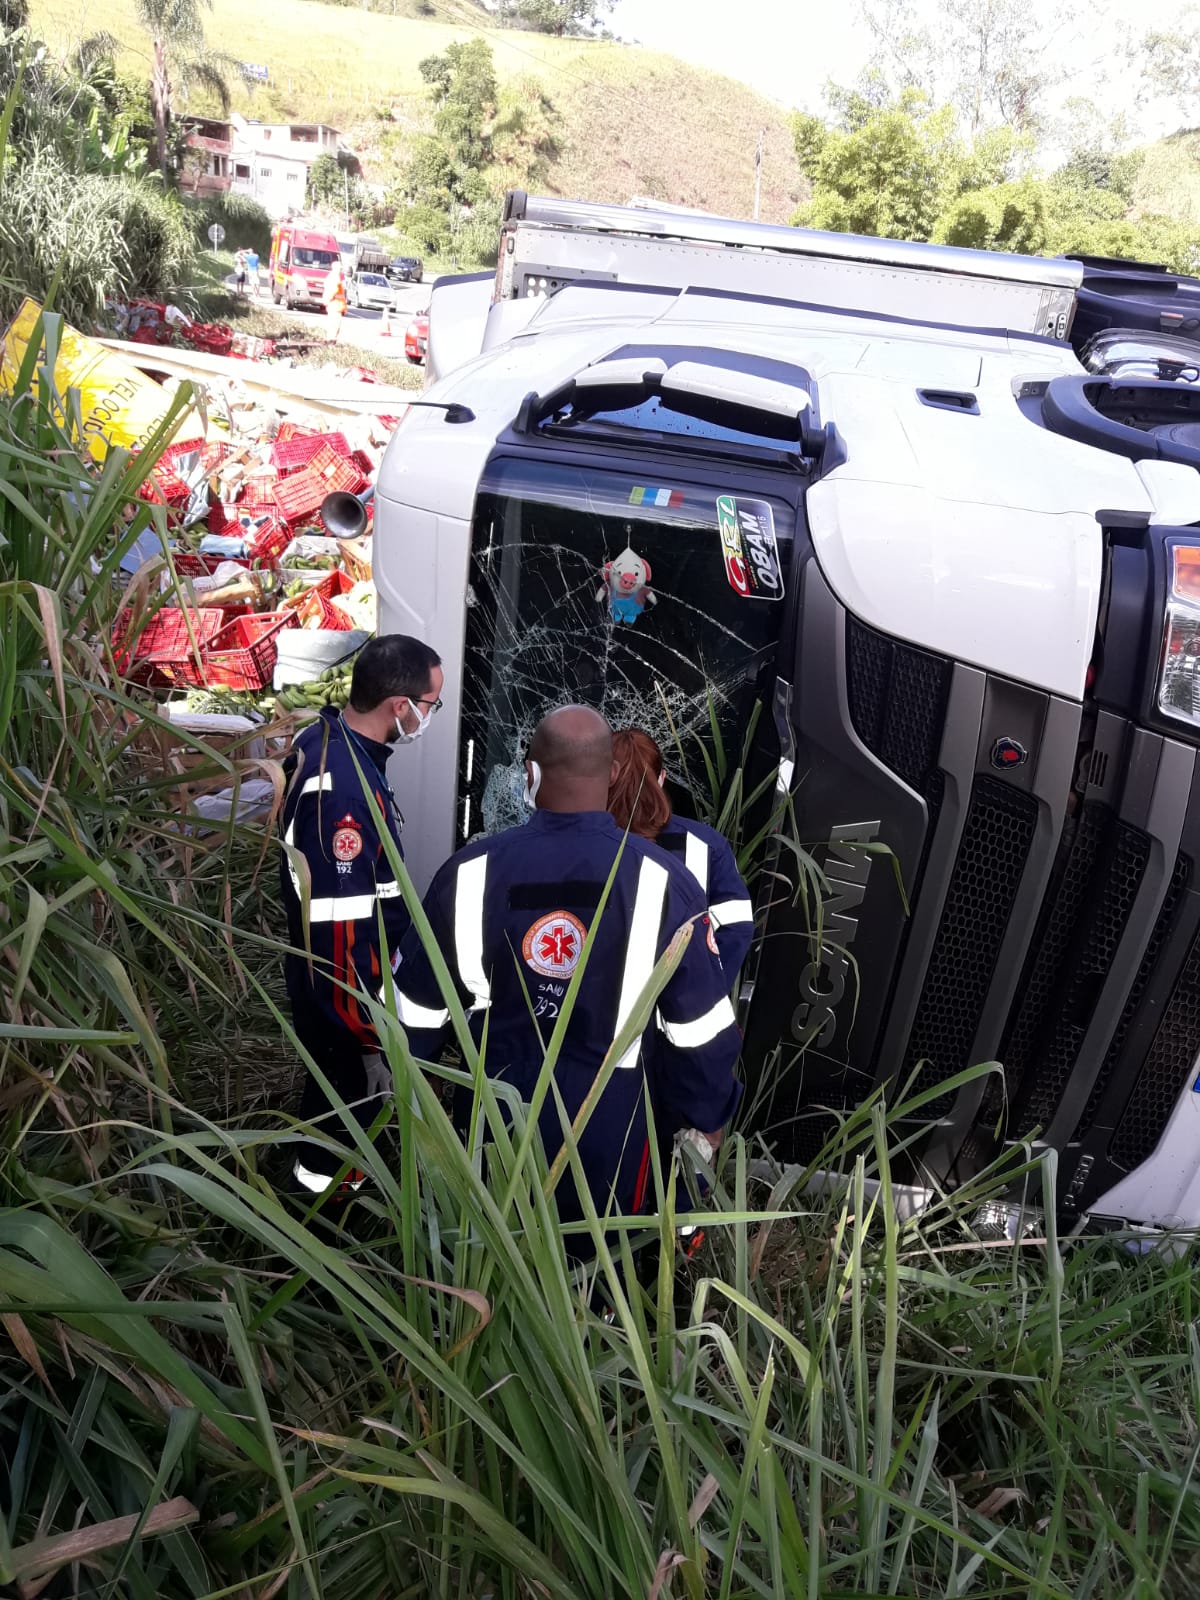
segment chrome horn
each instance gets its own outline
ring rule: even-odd
[[[373,484],[360,496],[342,491],[333,491],[321,503],[319,515],[328,535],[339,539],[352,539],[362,534],[367,526],[367,505],[373,497],[375,489]]]

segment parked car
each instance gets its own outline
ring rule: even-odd
[[[410,362],[416,364],[424,364],[426,358],[429,332],[429,314],[427,309],[414,315],[408,324],[405,335],[405,355]]]
[[[397,281],[419,283],[423,282],[423,263],[419,258],[409,257],[398,257],[393,259],[386,269],[389,277]]]
[[[392,310],[394,306],[394,291],[384,274],[373,272],[358,272],[348,282],[348,301],[351,306],[363,308],[377,308],[383,310]]]

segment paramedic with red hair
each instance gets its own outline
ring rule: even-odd
[[[651,736],[642,729],[630,728],[613,733],[613,751],[616,775],[610,788],[608,809],[619,825],[678,857],[691,872],[705,897],[723,968],[732,984],[748,952],[753,935],[753,912],[748,890],[740,875],[730,844],[717,830],[697,821],[676,817],[664,788],[666,774],[663,754]]]

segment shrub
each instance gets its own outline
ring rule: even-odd
[[[128,265],[124,283],[125,291],[140,295],[168,293],[189,281],[194,266],[196,247],[191,221],[180,202],[151,181],[107,180],[107,191],[121,218],[122,235],[128,255]]]
[[[1045,185],[1027,180],[1000,184],[959,196],[939,218],[932,235],[933,242],[969,248],[1030,253],[1037,253],[1045,248],[1047,233]]]
[[[193,215],[196,238],[207,248],[207,230],[215,223],[225,228],[224,248],[231,250],[253,248],[262,256],[269,254],[273,222],[263,206],[256,201],[241,195],[230,194],[189,203],[188,208]]]
[[[43,300],[51,284],[60,273],[57,303],[72,321],[89,323],[102,307],[106,294],[114,292],[128,268],[128,250],[117,214],[110,203],[109,180],[82,179],[70,172],[49,145],[32,148],[4,174],[3,204],[0,208],[0,304],[6,317],[12,314],[25,292]]]

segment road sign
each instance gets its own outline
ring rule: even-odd
[[[210,241],[215,247],[219,247],[225,237],[225,231],[222,225],[215,223],[208,229],[208,237]]]
[[[239,64],[243,77],[251,81],[265,83],[269,82],[269,71],[266,65],[241,62]]]

